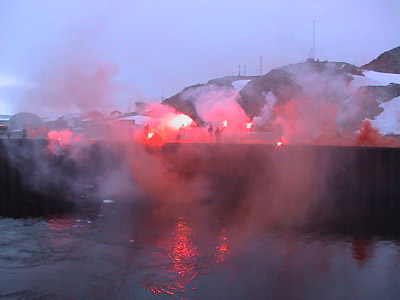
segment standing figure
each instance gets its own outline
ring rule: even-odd
[[[212,141],[213,139],[213,134],[214,132],[213,125],[210,125],[207,131],[208,131],[209,136],[209,140]]]
[[[26,139],[27,137],[27,126],[25,125],[23,125],[22,134],[22,139]]]
[[[215,134],[216,143],[220,143],[221,141],[221,136],[222,130],[219,129],[219,127],[217,127],[214,134]]]
[[[147,123],[144,128],[144,134],[145,138],[148,138],[149,130],[150,132],[149,126]]]

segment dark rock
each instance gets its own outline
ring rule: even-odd
[[[195,108],[194,101],[196,99],[190,98],[192,97],[186,98],[184,95],[185,92],[192,89],[200,87],[205,86],[205,84],[197,84],[199,85],[195,85],[188,87],[187,87],[181,92],[169,98],[165,99],[161,104],[168,105],[174,108],[178,111],[184,113],[188,115],[195,121],[197,125],[201,126],[205,123],[204,122],[200,117],[197,112]]]
[[[380,106],[381,103],[389,101],[396,97],[400,96],[400,84],[391,84],[387,86],[364,86],[359,88],[354,95],[347,104],[341,107],[342,110],[358,108],[353,118],[349,119],[345,125],[348,129],[355,130],[357,129],[364,119],[373,119],[383,112],[383,110]]]
[[[232,83],[239,80],[249,80],[259,77],[257,76],[227,76],[225,77],[219,78],[208,81],[206,84],[199,84],[187,87],[177,94],[163,101],[163,104],[168,105],[174,108],[179,111],[188,115],[195,121],[197,125],[202,126],[204,125],[204,121],[200,117],[197,112],[194,104],[196,100],[195,98],[196,92],[191,95],[190,90],[194,91],[199,88],[216,86],[221,87],[232,87],[233,89]]]
[[[293,64],[274,69],[265,75],[253,80],[247,84],[240,93],[241,97],[239,102],[247,114],[252,117],[259,115],[265,103],[265,96],[268,92],[272,92],[277,99],[276,105],[283,105],[287,102],[295,98],[299,99],[304,98],[315,98],[334,103],[344,100],[350,96],[346,90],[348,85],[353,79],[352,75],[364,76],[359,68],[353,65],[342,62],[328,62],[308,61],[301,63]]]
[[[353,98],[353,99],[359,103],[364,118],[372,119],[379,115],[383,110],[383,109],[379,107],[380,103],[389,101],[394,98],[400,96],[400,84],[391,84],[387,86],[370,86],[360,87],[357,91]]]
[[[350,74],[353,75],[364,76],[361,69],[354,65],[345,62],[341,62],[315,61],[311,60],[306,62],[288,65],[278,68],[286,71],[298,73],[303,72],[329,73],[333,75],[346,75]]]
[[[393,73],[400,74],[400,46],[399,46],[383,53],[369,63],[363,66],[362,65],[362,69],[369,70],[378,71],[376,72]]]
[[[301,87],[297,85],[293,76],[284,70],[274,69],[266,74],[249,82],[242,90],[240,93],[241,97],[239,103],[247,114],[252,117],[259,115],[261,110],[266,102],[265,97],[266,93],[270,91],[276,96],[280,103],[285,103],[301,92]]]

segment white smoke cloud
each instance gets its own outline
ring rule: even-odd
[[[256,124],[263,126],[269,122],[274,129],[280,131],[291,142],[314,142],[318,139],[324,139],[328,141],[344,131],[347,123],[355,118],[360,109],[359,104],[351,101],[351,97],[355,92],[349,83],[353,80],[351,75],[343,71],[336,65],[332,63],[304,63],[283,67],[282,70],[290,73],[292,79],[296,85],[300,87],[300,91],[293,96],[288,101],[277,103],[276,99],[272,93],[268,93],[265,97],[266,104],[263,108],[259,117],[255,118]]]
[[[228,123],[227,131],[232,130],[243,130],[249,119],[242,108],[237,101],[240,95],[236,90],[228,86],[207,85],[190,89],[189,89],[182,94],[183,99],[193,99],[196,110],[199,115],[206,123],[210,123],[216,126],[223,126],[223,121],[227,119]]]
[[[268,121],[269,121],[271,117],[273,112],[273,108],[277,100],[275,96],[272,92],[268,91],[265,95],[265,103],[261,111],[260,115],[254,118],[253,120],[255,124],[261,127],[265,126]]]

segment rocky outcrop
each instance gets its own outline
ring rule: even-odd
[[[267,92],[273,92],[273,93],[280,103],[284,103],[301,93],[301,88],[296,84],[295,79],[291,74],[283,70],[274,69],[266,74],[250,82],[244,87],[240,93],[241,97],[239,103],[247,114],[251,117],[258,116],[266,103],[265,96]]]
[[[213,79],[209,81],[205,84],[199,84],[187,87],[177,94],[171,97],[164,100],[162,104],[168,105],[174,108],[179,111],[188,115],[195,121],[197,125],[201,126],[205,123],[198,114],[195,107],[196,95],[199,95],[200,88],[205,88],[206,91],[208,86],[211,89],[216,86],[219,87],[229,87],[233,88],[232,84],[236,81],[243,80],[251,80],[259,76],[227,76],[221,78]]]
[[[174,108],[178,111],[184,113],[188,115],[195,121],[197,125],[201,126],[205,123],[203,121],[198,114],[195,107],[194,102],[196,100],[190,97],[188,99],[186,91],[200,87],[205,86],[204,84],[199,84],[197,85],[191,86],[186,88],[181,92],[169,98],[165,99],[161,104],[168,105]]]
[[[371,70],[379,72],[390,73],[400,74],[400,46],[399,46],[383,53],[369,63],[363,66],[362,65],[362,69],[367,70]]]
[[[357,66],[342,62],[330,62],[308,61],[301,63],[293,64],[274,69],[265,75],[253,80],[247,84],[245,88],[240,92],[241,98],[239,102],[247,114],[252,117],[260,115],[262,109],[266,102],[265,97],[268,92],[272,92],[277,100],[275,105],[282,105],[293,99],[308,98],[306,99],[316,98],[333,103],[339,102],[349,97],[349,92],[346,92],[347,87],[353,78],[352,75],[364,76],[362,72]]]
[[[379,107],[380,103],[389,101],[394,98],[400,96],[400,84],[391,84],[387,86],[370,86],[360,87],[357,91],[353,98],[360,106],[360,110],[363,118],[372,119],[379,115],[383,111],[381,107]]]

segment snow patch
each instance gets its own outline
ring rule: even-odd
[[[240,91],[246,86],[249,81],[252,81],[250,80],[240,80],[232,82],[232,85],[235,90],[239,92]]]
[[[368,77],[360,76],[356,75],[352,75],[353,79],[350,84],[350,89],[354,92],[359,88],[365,86],[377,86],[384,85],[384,86],[387,84],[383,84],[380,82]]]
[[[400,84],[400,74],[385,73],[372,71],[363,71],[364,75],[368,78],[370,79],[381,83],[381,85],[388,85],[392,83],[395,83]]]
[[[400,96],[387,102],[381,103],[380,106],[384,111],[372,120],[371,121],[372,126],[376,128],[383,134],[400,134]]]
[[[350,86],[354,91],[363,86],[386,86],[392,83],[395,83],[400,84],[400,74],[384,73],[373,71],[363,71],[364,76],[352,75],[353,79],[350,84]]]

